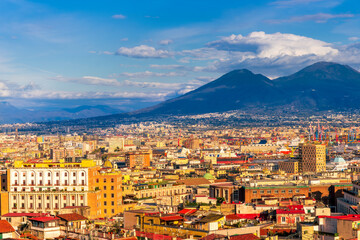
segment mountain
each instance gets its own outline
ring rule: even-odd
[[[133,112],[132,114],[192,114],[223,111],[253,107],[258,107],[266,104],[270,104],[279,100],[280,91],[275,86],[273,81],[260,74],[255,74],[250,71],[245,69],[232,71],[213,81],[197,89],[179,97],[161,103],[152,107]]]
[[[20,109],[14,106],[9,103],[4,101],[5,102],[0,102],[0,124],[11,123],[39,122],[46,121],[63,120],[83,118],[88,118],[107,115],[119,113],[122,111],[112,108],[108,106],[101,105],[93,106],[81,106],[74,108],[69,108],[51,111],[37,110],[33,111],[25,109]]]
[[[303,69],[289,76],[279,78],[274,80],[274,85],[285,93],[284,100],[289,103],[298,108],[318,110],[339,110],[360,109],[360,73],[349,66],[330,62],[318,62]]]
[[[130,113],[131,116],[146,116],[162,114],[198,114],[212,112],[222,112],[231,110],[272,111],[292,111],[296,112],[301,111],[338,110],[360,109],[360,73],[354,69],[348,66],[330,62],[318,62],[303,69],[291,75],[271,80],[260,74],[255,74],[248,70],[244,69],[232,71],[209,83],[197,89],[179,97],[168,100],[155,106]]]

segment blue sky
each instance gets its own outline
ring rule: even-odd
[[[256,73],[261,73],[272,78],[292,73],[312,63],[319,61],[333,61],[346,64],[360,70],[360,3],[355,0],[287,0],[257,1],[237,0],[213,1],[209,0],[185,1],[154,0],[134,1],[112,1],[48,0],[44,1],[2,0],[0,4],[0,97],[19,107],[29,108],[74,107],[84,104],[106,104],[126,110],[131,110],[152,104],[178,95],[196,88],[212,80],[233,69],[246,68]]]

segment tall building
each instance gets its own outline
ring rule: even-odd
[[[101,218],[114,216],[122,211],[122,176],[121,172],[116,170],[112,168],[103,168],[97,167],[89,170],[89,187],[88,202],[88,206],[90,206],[90,218]]]
[[[300,172],[325,172],[326,170],[326,146],[323,144],[303,144],[299,145],[299,155],[300,159],[299,164]]]

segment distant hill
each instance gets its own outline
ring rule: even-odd
[[[95,106],[81,106],[74,108],[70,108],[58,110],[50,111],[33,111],[24,109],[20,109],[14,106],[9,103],[4,101],[5,102],[0,102],[0,124],[11,123],[39,122],[48,121],[62,120],[66,120],[82,118],[88,118],[107,115],[119,113],[122,111],[112,108],[108,106],[101,105]]]

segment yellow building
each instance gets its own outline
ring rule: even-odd
[[[89,170],[89,189],[90,191],[88,197],[88,203],[90,207],[90,218],[97,218],[110,217],[115,215],[121,212],[123,208],[121,207],[122,203],[122,176],[121,172],[111,168],[106,168],[94,167]]]
[[[299,167],[301,172],[305,173],[306,172],[325,172],[326,170],[326,146],[323,144],[300,144],[299,147],[300,162]]]
[[[283,161],[285,162],[280,162],[278,163],[279,167],[280,172],[281,171],[284,171],[286,173],[294,173],[294,174],[298,173],[298,165],[299,165],[297,161]]]

